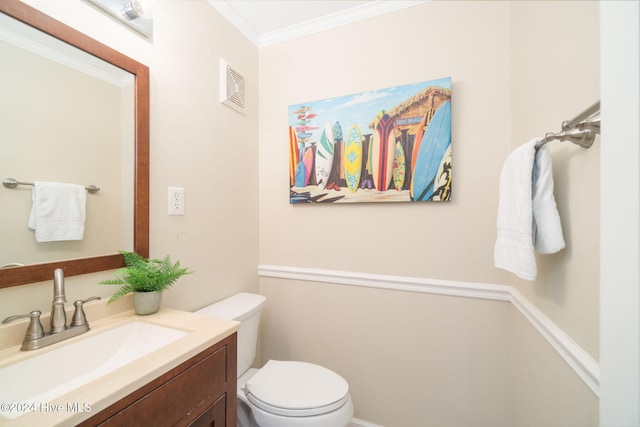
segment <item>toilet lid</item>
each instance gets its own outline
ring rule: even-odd
[[[348,399],[348,383],[344,378],[332,371],[321,366],[305,362],[283,361],[270,360],[267,364],[256,373],[245,385],[245,393],[250,402],[267,412],[278,415],[289,416],[308,416],[317,415],[333,411],[341,407]]]

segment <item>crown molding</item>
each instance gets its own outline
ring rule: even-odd
[[[242,16],[235,11],[228,3],[227,1],[213,0],[208,0],[209,3],[226,19],[254,44],[259,47],[259,34],[244,20]]]
[[[303,22],[278,30],[260,35],[259,40],[259,47],[271,45],[301,37],[363,20],[427,2],[428,1],[402,0],[391,1],[385,0],[378,0],[361,6],[357,6],[338,13],[331,14],[311,20]]]
[[[259,34],[225,1],[208,0],[212,5],[233,25],[253,43],[259,48],[279,43],[355,22],[425,3],[431,0],[377,0],[336,13],[309,20],[271,32],[263,34]]]

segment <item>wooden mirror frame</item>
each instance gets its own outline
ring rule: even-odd
[[[17,0],[1,0],[0,5],[0,12],[39,30],[129,72],[135,76],[135,158],[134,181],[134,226],[133,249],[143,257],[149,257],[149,71],[148,67],[99,42],[31,7]],[[125,265],[123,258],[120,254],[109,255],[56,261],[25,266],[4,268],[0,269],[0,288],[4,288],[54,279],[52,274],[56,268],[63,268],[66,277],[119,268]]]

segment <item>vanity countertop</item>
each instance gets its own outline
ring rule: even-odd
[[[90,317],[91,330],[80,336],[34,351],[19,351],[20,345],[0,349],[0,368],[13,364],[65,345],[73,340],[80,340],[132,322],[144,322],[185,331],[186,335],[110,373],[49,402],[35,402],[34,410],[11,420],[0,415],[0,426],[51,426],[55,425],[72,426],[102,410],[151,381],[237,331],[239,327],[239,322],[166,308],[161,308],[157,313],[145,316],[137,316],[132,309],[92,321]],[[25,402],[0,402],[0,404],[20,404]],[[12,387],[8,383],[1,387]]]

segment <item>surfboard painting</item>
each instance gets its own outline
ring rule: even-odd
[[[387,190],[391,181],[392,175],[392,171],[396,139],[394,124],[388,114],[384,114],[380,119],[378,123],[375,127],[375,138],[370,155],[372,156],[372,171],[375,188],[382,192]]]
[[[406,162],[405,159],[404,150],[400,141],[397,141],[395,146],[392,173],[393,181],[396,191],[402,191],[404,185],[405,179]]]
[[[290,143],[289,150],[290,148],[289,159],[289,164],[290,184],[291,186],[295,185],[296,168],[300,160],[299,155],[298,139],[292,127],[289,127],[289,133]]]
[[[401,202],[433,202],[450,200],[452,184],[451,95],[451,77],[437,79],[291,105],[288,109],[289,129],[289,183],[291,204]]]
[[[345,142],[344,157],[343,161],[344,167],[344,174],[347,187],[352,192],[357,191],[360,180],[362,168],[362,139],[360,130],[357,124],[353,124],[349,129],[347,133],[347,138]]]
[[[305,151],[302,162],[304,166],[304,185],[302,186],[307,186],[309,183],[311,175],[313,162],[314,158],[314,155],[312,147],[308,147]]]
[[[328,179],[332,168],[334,153],[334,138],[332,128],[330,124],[327,122],[321,135],[320,141],[316,148],[315,165],[316,182],[319,189],[324,189],[328,184]]]
[[[451,111],[450,102],[446,101],[436,112],[428,125],[426,130],[416,158],[415,169],[412,179],[410,193],[411,198],[415,200],[429,200],[435,190],[435,182],[437,173],[448,149],[451,142]]]

